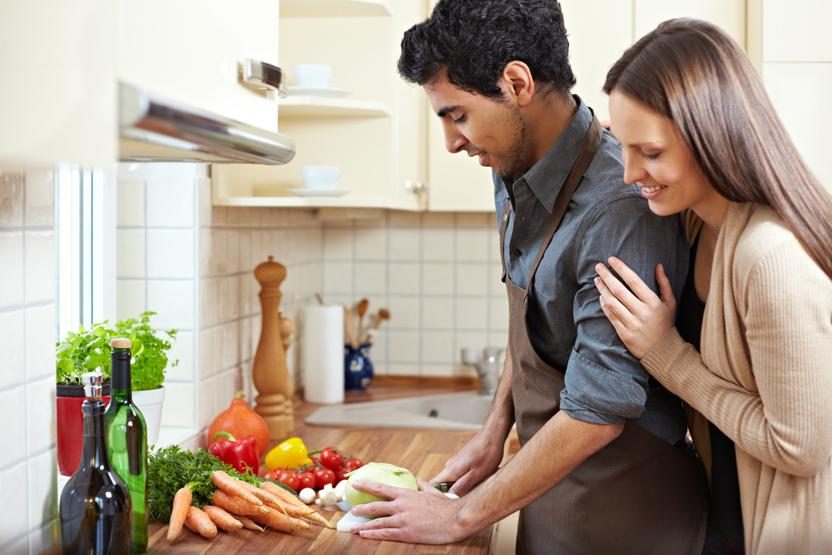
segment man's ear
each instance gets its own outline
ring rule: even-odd
[[[515,99],[519,106],[526,106],[531,102],[535,91],[535,83],[530,69],[527,64],[521,61],[514,60],[506,64],[501,75],[501,80],[503,81],[504,91],[509,97]]]

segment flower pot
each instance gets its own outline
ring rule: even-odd
[[[71,476],[79,466],[83,444],[83,413],[81,407],[85,397],[83,386],[79,385],[72,385],[58,384],[56,394],[57,446],[57,455],[59,470],[63,476]],[[104,383],[103,394],[104,403],[109,403],[110,383]]]
[[[360,345],[357,349],[348,344],[345,345],[344,365],[345,379],[345,390],[366,390],[373,378],[373,365],[369,357],[369,351],[371,344],[365,343]]]
[[[158,441],[165,391],[163,387],[157,389],[138,391],[132,391],[132,397],[134,402],[144,416],[147,429],[147,442],[148,446],[155,445]]]

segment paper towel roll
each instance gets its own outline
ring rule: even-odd
[[[342,306],[309,305],[303,309],[303,332],[301,342],[301,359],[304,387],[304,397],[307,402],[327,404],[340,403],[344,401],[344,349],[343,318],[344,310]]]

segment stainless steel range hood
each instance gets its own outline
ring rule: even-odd
[[[119,120],[120,134],[119,155],[120,161],[170,162],[244,163],[274,165],[286,164],[295,157],[295,144],[293,140],[281,134],[271,132],[221,116],[151,96],[129,84],[119,83]]]

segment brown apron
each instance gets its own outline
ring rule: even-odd
[[[553,488],[521,511],[516,552],[523,554],[659,554],[664,555],[701,553],[706,529],[706,487],[700,466],[694,459],[646,431],[630,420],[619,437],[588,459]],[[541,259],[561,221],[572,196],[599,147],[602,131],[595,117],[583,140],[582,150],[570,171],[556,200],[548,227],[525,289],[516,286],[505,273],[505,235],[512,205],[506,200],[501,233],[501,256],[510,309],[509,346],[512,368],[512,392],[518,434],[522,446],[559,410],[560,393],[564,386],[563,373],[544,362],[531,345],[527,328],[527,303]]]

